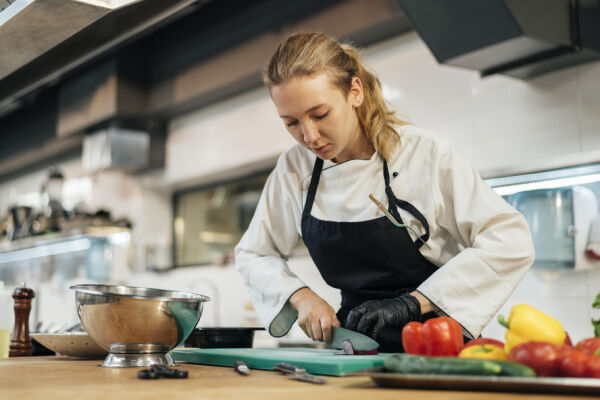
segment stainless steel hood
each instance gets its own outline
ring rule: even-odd
[[[483,76],[499,73],[525,79],[550,71],[593,60],[600,59],[600,0],[397,0],[415,29],[440,63],[475,69]]]
[[[19,106],[18,101],[41,86],[53,83],[64,74],[136,35],[144,32],[175,15],[180,15],[193,9],[190,5],[194,3],[204,3],[208,1],[184,0],[0,0],[0,116]]]
[[[8,75],[75,34],[84,28],[110,12],[112,8],[87,4],[79,1],[34,0],[4,0],[5,6],[0,13],[0,54],[4,55],[0,64],[0,79]]]

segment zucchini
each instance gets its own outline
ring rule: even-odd
[[[535,371],[531,368],[525,365],[513,362],[505,361],[494,360],[490,362],[493,362],[501,366],[501,371],[499,375],[504,376],[530,377],[535,377],[536,375]]]
[[[387,357],[384,361],[384,367],[387,371],[400,373],[413,374],[434,374],[457,375],[499,375],[502,371],[502,366],[490,360],[473,359],[453,357],[433,357],[403,354],[395,354]]]

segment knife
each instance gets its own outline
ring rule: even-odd
[[[292,379],[298,380],[311,383],[319,384],[323,384],[328,381],[324,378],[313,375],[307,373],[306,369],[298,367],[294,365],[285,363],[276,363],[274,366],[274,370],[281,372]]]
[[[359,350],[373,350],[378,349],[379,345],[376,341],[369,337],[360,333],[347,329],[339,327],[332,326],[332,338],[331,345],[338,349],[342,349],[343,348],[342,344],[344,340],[348,340],[353,344],[354,349]]]
[[[243,361],[235,361],[233,366],[235,371],[239,373],[241,375],[247,376],[250,374],[250,370],[246,363]]]

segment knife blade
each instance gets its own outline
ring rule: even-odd
[[[379,345],[376,341],[369,337],[360,333],[347,329],[339,327],[332,326],[332,338],[331,345],[338,349],[343,349],[342,344],[344,340],[348,340],[352,343],[353,347],[357,350],[373,350],[378,349]]]

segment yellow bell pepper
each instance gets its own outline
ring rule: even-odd
[[[469,358],[489,360],[506,360],[507,358],[503,348],[492,344],[485,344],[481,345],[474,345],[463,348],[458,355],[458,357],[465,358]]]
[[[502,315],[498,315],[498,321],[503,325],[508,328],[505,335],[505,343],[504,350],[507,355],[513,347],[521,343],[532,341],[536,341],[552,343],[560,346],[565,343],[566,333],[561,324],[557,320],[529,305],[525,304],[519,304],[512,307],[509,317],[507,322]]]

